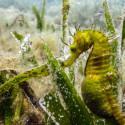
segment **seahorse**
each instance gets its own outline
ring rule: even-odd
[[[68,66],[70,65],[78,58],[81,53],[85,52],[89,49],[91,48],[91,51],[86,64],[85,73],[84,71],[85,78],[82,85],[82,93],[83,99],[90,110],[95,114],[104,118],[112,118],[120,125],[125,125],[125,118],[123,113],[122,112],[116,96],[116,88],[113,87],[113,83],[116,87],[118,77],[117,70],[112,65],[112,59],[113,55],[111,47],[108,36],[107,36],[102,32],[94,30],[81,30],[77,31],[73,37],[74,42],[70,45],[70,55],[67,59],[63,64],[64,66]]]

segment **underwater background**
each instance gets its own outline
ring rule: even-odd
[[[0,125],[125,125],[124,113],[125,111],[125,37],[125,0],[67,0],[0,0]],[[93,73],[92,76],[93,80],[86,76],[85,73],[90,61],[88,61],[92,56],[99,57],[99,65],[97,60],[92,58],[97,65],[93,68],[97,68],[101,77],[106,74],[101,75],[102,67],[108,64],[111,65],[108,70],[107,80],[105,85],[105,79],[101,79],[102,87],[98,86],[98,84],[88,84],[88,88],[83,90],[83,80],[89,83],[94,82],[99,78]],[[112,110],[111,115],[105,117],[98,115],[102,109],[98,109],[98,105],[108,100],[110,100],[109,105],[101,106],[108,112],[110,106]],[[90,39],[94,41],[104,41],[100,44],[95,44],[97,50],[94,56],[92,54],[94,45],[91,46]],[[102,95],[94,103],[90,100],[98,97],[98,95]],[[83,91],[85,90],[88,99],[87,101],[83,95]],[[108,58],[101,52],[106,49],[105,55],[109,53]],[[92,67],[90,63],[90,72],[97,72],[95,69],[91,71]],[[96,90],[102,90],[101,94],[96,93]],[[93,96],[88,97],[90,90],[93,94]],[[85,103],[90,101],[90,107]],[[112,88],[118,92],[112,92]],[[104,89],[106,94],[102,93]],[[91,110],[94,106],[94,112]],[[111,63],[107,63],[108,60]],[[107,84],[108,80],[109,87]],[[107,90],[108,86],[110,89]]]

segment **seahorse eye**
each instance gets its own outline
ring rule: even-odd
[[[73,52],[76,52],[76,48],[72,47],[69,49]]]

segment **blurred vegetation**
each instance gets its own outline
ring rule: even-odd
[[[37,21],[37,27],[40,31],[44,30],[45,26],[45,19],[46,5],[46,0],[42,0],[43,2],[42,3],[42,7],[41,11],[38,10],[36,6],[33,6],[32,8],[33,12],[36,17]]]
[[[111,15],[109,11],[109,7],[107,1],[108,0],[104,0],[103,5],[104,11],[105,19],[107,30],[111,35],[112,36],[116,36],[116,32],[115,29]],[[115,56],[113,56],[112,63],[112,64],[115,68],[116,66],[117,59],[115,58],[119,58],[115,55],[117,55],[118,42],[116,38],[112,43],[112,49],[113,53]]]
[[[125,49],[125,16],[123,16],[123,20],[122,29],[122,53]]]
[[[33,67],[38,66],[38,63],[33,53],[32,48],[32,42],[30,40],[30,35],[28,34],[25,35],[27,36],[24,36],[16,32],[12,32],[13,37],[14,35],[15,40],[19,42],[20,44],[20,51],[19,51],[21,56],[22,57],[20,57],[22,65],[30,66]]]

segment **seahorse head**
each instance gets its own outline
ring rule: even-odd
[[[90,31],[88,30],[84,31],[77,31],[73,37],[73,42],[70,46],[70,54],[69,58],[65,61],[63,65],[66,66],[71,65],[79,56],[79,55],[89,49],[92,45],[93,44],[91,40]]]
[[[89,49],[92,45],[91,36],[90,37],[90,32],[86,30],[87,31],[77,31],[73,37],[73,41],[74,40],[72,44],[70,46],[70,50],[72,54],[77,54],[78,56],[85,51]]]

